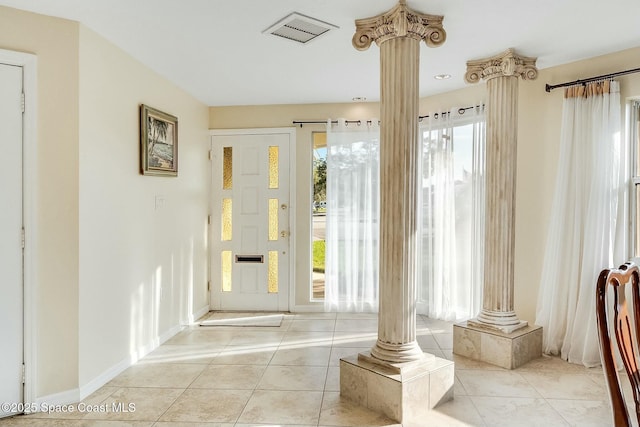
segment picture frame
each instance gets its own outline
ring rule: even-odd
[[[140,137],[141,173],[145,175],[168,176],[178,176],[178,119],[174,116],[143,104],[140,104]]]

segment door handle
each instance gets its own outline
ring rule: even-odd
[[[290,236],[290,232],[283,230],[280,234],[282,238],[286,238],[286,237]]]

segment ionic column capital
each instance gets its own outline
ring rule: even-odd
[[[538,71],[535,64],[537,59],[518,55],[513,49],[509,49],[504,52],[489,58],[477,60],[471,60],[467,62],[467,69],[464,80],[468,83],[477,83],[482,79],[486,80],[497,77],[504,76],[509,76],[522,77],[523,80],[532,80],[537,78]]]
[[[443,16],[424,14],[409,9],[406,4],[406,0],[400,0],[399,4],[389,11],[383,14],[374,17],[356,20],[356,32],[353,37],[352,44],[358,50],[367,50],[373,41],[379,45],[385,41],[393,38],[402,37],[412,38],[419,41],[424,40],[429,47],[437,47],[444,43],[446,37],[446,33],[442,26]]]

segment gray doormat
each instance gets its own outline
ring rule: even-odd
[[[209,315],[199,322],[200,326],[215,326],[238,327],[278,327],[281,325],[284,315],[279,313],[272,313],[236,312],[232,313],[228,312],[211,312]]]

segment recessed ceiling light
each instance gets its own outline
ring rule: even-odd
[[[355,102],[362,102],[366,101],[366,97],[354,97],[351,99]]]
[[[451,75],[449,74],[439,74],[434,76],[434,78],[437,80],[445,80],[451,78]]]

